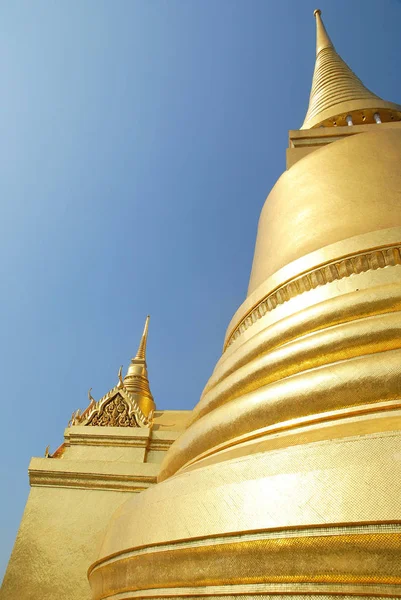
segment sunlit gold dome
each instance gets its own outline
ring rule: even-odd
[[[283,266],[317,249],[350,237],[369,232],[401,225],[401,126],[393,124],[391,131],[380,126],[367,133],[351,136],[316,150],[298,162],[282,175],[267,198],[260,217],[254,258],[248,293],[252,293],[261,283]]]

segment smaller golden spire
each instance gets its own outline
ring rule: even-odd
[[[329,48],[329,47],[333,48],[333,44],[326,30],[321,17],[321,9],[315,9],[314,14],[316,18],[316,26],[317,30],[316,35],[316,57],[320,51],[325,48]]]
[[[146,351],[149,323],[150,316],[147,316],[145,323],[144,329],[136,355],[131,361],[123,381],[125,389],[133,395],[142,411],[146,417],[155,409],[155,404],[150,389],[147,370],[146,357]]]

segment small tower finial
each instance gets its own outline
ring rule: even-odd
[[[118,372],[118,382],[117,386],[118,388],[122,388],[124,386],[123,382],[122,373],[123,366],[121,365]]]
[[[144,329],[135,359],[145,360],[146,358],[146,350],[148,331],[150,316],[148,315],[146,319]]]
[[[313,15],[314,13],[315,18],[318,14],[320,16],[322,13],[321,9],[315,9]]]

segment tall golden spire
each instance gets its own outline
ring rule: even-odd
[[[149,321],[150,317],[148,315],[145,322],[144,329],[136,355],[132,359],[123,382],[125,387],[131,394],[135,395],[138,403],[143,412],[147,416],[153,410],[155,409],[155,404],[150,389],[147,370],[146,357],[146,349],[148,333]]]
[[[401,106],[383,100],[368,89],[354,73],[337,53],[327,33],[321,18],[321,11],[318,9],[313,12],[316,19],[316,60],[308,110],[301,129],[309,129],[320,125],[327,126],[346,125],[401,120]]]

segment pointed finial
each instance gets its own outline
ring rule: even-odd
[[[154,421],[154,414],[155,412],[153,408],[148,415],[148,423],[150,427],[153,427]]]
[[[315,9],[314,14],[316,21],[316,57],[319,52],[325,48],[334,47],[329,36],[328,35],[322,20],[321,17],[321,9]]]
[[[91,392],[93,388],[91,387],[88,391],[88,397],[90,404],[90,405],[94,403],[95,403],[95,399],[92,397]]]
[[[117,387],[122,388],[124,386],[122,376],[122,372],[123,366],[121,365],[118,372],[118,376],[119,384],[118,382]]]
[[[146,358],[146,350],[148,331],[150,316],[148,315],[146,319],[144,329],[140,343],[135,357],[134,360],[145,360]]]

